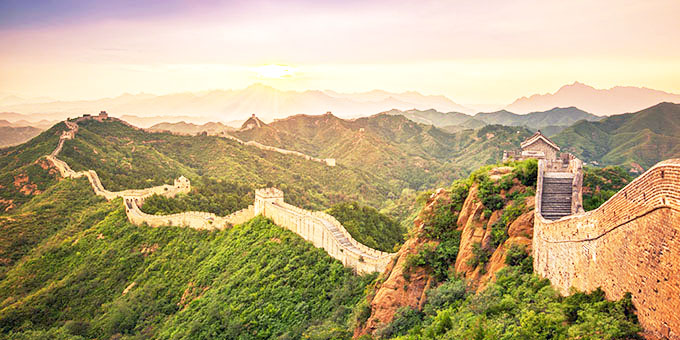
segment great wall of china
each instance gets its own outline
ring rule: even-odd
[[[642,327],[654,338],[680,339],[680,233],[680,158],[659,163],[637,178],[595,210],[584,212],[581,205],[581,179],[580,164],[572,164],[565,169],[554,168],[554,162],[539,160],[533,242],[534,272],[547,279],[563,294],[569,294],[572,287],[580,291],[592,291],[601,287],[609,299],[619,299],[630,291]],[[545,184],[552,178],[565,178],[571,174],[572,191],[571,214],[555,220],[549,220],[542,204],[551,204],[544,199]]]
[[[322,212],[313,212],[293,206],[284,202],[284,192],[274,188],[256,190],[254,204],[246,208],[223,217],[207,212],[186,212],[168,215],[151,215],[143,212],[140,208],[145,198],[155,194],[172,197],[180,193],[188,193],[190,189],[190,181],[182,176],[174,181],[174,185],[165,185],[142,189],[126,190],[115,192],[109,191],[104,188],[95,170],[89,170],[76,172],[65,162],[57,158],[66,141],[75,138],[78,128],[78,122],[84,119],[94,119],[102,121],[109,118],[101,115],[81,117],[73,121],[64,121],[68,129],[63,132],[54,151],[46,157],[58,170],[63,178],[72,178],[87,177],[96,195],[102,196],[109,201],[121,197],[124,203],[126,214],[130,222],[137,225],[146,224],[153,227],[170,226],[178,226],[208,230],[221,230],[247,221],[258,215],[262,215],[273,220],[276,224],[296,233],[319,248],[323,249],[332,257],[361,273],[374,272],[382,272],[394,255],[369,248],[355,240],[336,218]]]
[[[569,294],[572,287],[582,291],[591,291],[601,287],[609,299],[620,299],[629,291],[641,324],[647,333],[654,338],[680,339],[680,313],[676,312],[680,304],[680,184],[680,158],[659,163],[634,180],[597,209],[587,212],[582,211],[581,190],[583,174],[581,161],[572,157],[560,160],[539,160],[533,242],[534,272],[547,279],[563,294]],[[273,188],[256,190],[254,205],[225,217],[203,212],[191,212],[162,216],[145,214],[139,207],[145,198],[153,194],[172,196],[190,189],[188,181],[177,179],[174,186],[167,185],[140,190],[130,190],[111,192],[104,189],[95,171],[91,170],[76,172],[56,157],[67,140],[75,137],[79,125],[66,121],[68,131],[63,132],[57,147],[47,158],[57,167],[63,177],[87,177],[96,193],[109,200],[123,196],[127,216],[132,223],[154,226],[172,225],[211,230],[220,229],[246,221],[260,214],[273,220],[277,225],[291,230],[358,272],[382,272],[394,255],[371,249],[354,240],[339,222],[325,213],[308,211],[285,203],[283,192]]]

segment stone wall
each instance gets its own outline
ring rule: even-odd
[[[234,225],[246,222],[254,217],[254,207],[251,205],[247,208],[238,211],[224,217],[218,216],[212,213],[195,211],[166,215],[152,215],[144,213],[138,206],[142,204],[143,199],[132,197],[125,197],[124,202],[127,216],[131,223],[137,225],[146,224],[152,227],[171,226],[178,226],[204,230],[222,230]]]
[[[288,155],[293,155],[301,157],[305,159],[322,163],[328,166],[336,166],[336,160],[332,158],[323,159],[310,156],[297,151],[288,150],[272,146],[265,145],[255,141],[249,141],[245,142],[240,139],[230,135],[224,135],[225,138],[231,139],[241,144],[252,146],[263,150],[272,151]]]
[[[584,291],[591,291],[601,286],[609,299],[620,299],[626,292],[630,292],[641,324],[645,330],[654,336],[680,340],[680,314],[677,310],[680,305],[680,217],[680,158],[659,163],[625,187],[596,210],[576,214],[554,221],[545,220],[536,208],[533,241],[534,271],[547,279],[563,294],[569,294],[571,287]],[[541,200],[537,194],[537,205]]]
[[[273,220],[275,224],[290,230],[296,233],[319,248],[323,249],[332,257],[341,261],[344,265],[349,266],[361,273],[374,272],[383,272],[392,258],[395,254],[382,252],[365,246],[352,238],[345,228],[334,217],[322,212],[312,212],[283,202],[283,193],[279,190],[272,188],[256,190],[255,212]]]

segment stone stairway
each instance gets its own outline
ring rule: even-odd
[[[541,213],[543,217],[549,220],[555,220],[571,214],[572,198],[572,188],[573,174],[564,172],[554,172],[550,173],[545,173],[543,180],[543,189],[541,201]]]

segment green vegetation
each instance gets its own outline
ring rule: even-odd
[[[623,168],[610,166],[604,168],[584,167],[583,192],[583,202],[584,210],[588,211],[593,210],[601,205],[617,192],[627,185],[633,178]]]
[[[433,126],[416,123],[401,115],[382,114],[351,120],[345,120],[328,114],[320,116],[299,115],[276,121],[266,126],[233,133],[238,137],[301,152],[323,158],[335,158],[338,163],[373,174],[385,183],[390,183],[390,199],[396,199],[403,189],[425,190],[450,184],[453,180],[467,175],[474,169],[486,164],[499,162],[504,149],[513,149],[531,133],[526,128],[489,125],[476,130],[467,130],[451,133]]]
[[[233,182],[202,178],[198,181],[192,182],[192,191],[188,194],[181,194],[173,198],[158,195],[154,195],[146,199],[141,209],[145,212],[149,214],[165,215],[187,211],[205,211],[213,213],[219,216],[225,216],[231,213],[245,208],[249,205],[253,203],[254,197],[251,187]]]
[[[596,122],[581,121],[574,124],[557,135],[552,139],[565,150],[573,153],[582,160],[590,163],[595,162],[603,166],[610,165],[621,165],[627,170],[633,170],[638,174],[662,160],[680,157],[680,104],[661,103],[638,112],[611,116]]]
[[[88,183],[81,179],[61,181],[59,188],[41,195],[45,202],[32,202],[24,206],[25,211],[50,213],[44,209],[53,209],[66,220],[49,234],[43,235],[41,243],[26,253],[23,259],[7,270],[0,285],[0,331],[7,339],[100,338],[136,339],[140,338],[195,339],[231,338],[248,339],[318,338],[327,333],[349,338],[347,321],[354,305],[362,298],[365,287],[375,276],[358,277],[349,269],[292,233],[276,226],[266,219],[257,218],[245,224],[223,232],[210,232],[181,228],[154,228],[133,226],[127,221],[120,199],[105,203],[91,193],[83,193]],[[30,230],[34,225],[34,217],[16,214],[12,223],[17,232]],[[15,252],[21,250],[18,244],[3,245],[4,251]],[[50,201],[59,204],[54,207],[40,207]],[[79,197],[83,200],[68,204]]]
[[[57,146],[60,134],[66,129],[64,123],[59,123],[24,144],[0,150],[0,213],[11,207],[16,208],[27,202],[35,195],[46,190],[51,185],[55,183],[57,174],[55,169],[50,174],[48,162],[39,159],[53,151]]]
[[[630,296],[615,302],[606,300],[602,291],[598,290],[590,294],[576,293],[568,297],[562,297],[550,286],[549,281],[540,279],[520,266],[513,266],[497,272],[497,280],[483,291],[477,294],[466,293],[464,283],[459,280],[451,280],[428,292],[428,299],[422,314],[401,312],[394,322],[383,329],[393,330],[385,337],[403,340],[447,339],[573,339],[577,338],[598,339],[638,339],[639,328]]]
[[[403,237],[405,232],[397,222],[389,217],[382,214],[375,209],[370,207],[364,206],[356,202],[337,204],[325,211],[336,218],[358,242],[375,249],[387,252],[395,252],[404,241]]]
[[[103,199],[94,195],[87,179],[82,178],[77,180],[64,180],[51,187],[44,193],[35,197],[26,204],[6,215],[0,215],[0,228],[3,232],[3,236],[0,240],[0,279],[5,279],[5,273],[23,257],[29,253],[42,242],[67,227],[75,228],[84,227],[102,217],[98,208],[103,204]],[[87,205],[94,207],[86,210]]]

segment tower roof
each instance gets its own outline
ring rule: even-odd
[[[522,149],[538,141],[538,140],[542,140],[549,145],[558,151],[561,149],[556,144],[544,135],[542,134],[540,130],[539,129],[536,133],[521,143],[520,145]]]

